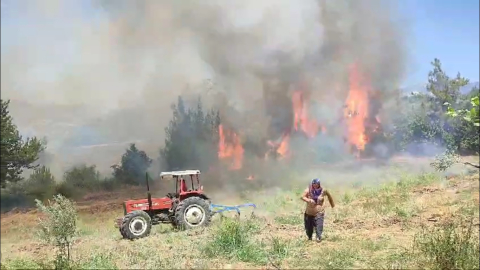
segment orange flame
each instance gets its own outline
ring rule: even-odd
[[[294,117],[294,123],[293,123],[295,131],[302,130],[308,137],[312,138],[318,133],[319,129],[319,125],[315,120],[308,117],[308,108],[305,101],[303,91],[298,90],[293,92],[292,97],[292,101]]]
[[[290,137],[289,135],[285,135],[282,139],[280,143],[278,148],[277,149],[277,153],[283,158],[288,156],[289,152],[289,141]]]
[[[361,81],[361,76],[358,71],[356,65],[352,65],[350,69],[350,84],[348,96],[346,100],[346,107],[343,115],[347,118],[348,130],[348,135],[347,139],[349,143],[356,146],[359,151],[363,151],[368,140],[365,134],[365,120],[368,114],[368,88],[363,85]]]
[[[288,157],[290,153],[289,150],[289,143],[290,137],[288,134],[284,134],[286,135],[283,135],[279,143],[277,140],[277,142],[267,141],[267,142],[271,148],[271,149],[266,152],[265,156],[265,160],[267,160],[269,156],[270,153],[275,152],[281,157],[279,158],[284,158]]]
[[[239,136],[235,133],[231,131],[224,129],[223,125],[219,125],[219,134],[218,155],[219,159],[230,159],[231,161],[230,169],[237,170],[242,168],[243,160],[243,156],[244,150],[241,144]],[[226,140],[226,136],[228,139],[230,140]]]

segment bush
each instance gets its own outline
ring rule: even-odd
[[[38,209],[46,215],[46,219],[40,219],[39,222],[40,228],[39,235],[46,243],[51,244],[57,248],[56,253],[55,265],[56,269],[63,269],[70,268],[71,264],[70,262],[71,258],[70,253],[74,238],[77,234],[77,218],[78,218],[74,203],[63,196],[57,194],[48,205],[44,205],[41,201],[37,200],[36,201]]]
[[[83,194],[83,191],[81,190],[76,189],[71,183],[68,183],[64,181],[57,185],[56,190],[57,195],[61,195],[68,198],[76,199],[80,198]]]
[[[415,245],[425,258],[427,268],[442,269],[479,269],[479,261],[478,259],[480,255],[478,237],[474,235],[473,217],[468,224],[456,221],[457,222],[450,221],[433,228],[428,228],[424,226],[415,239]]]
[[[50,171],[47,167],[43,166],[35,170],[30,176],[28,180],[24,183],[26,195],[33,199],[37,199],[43,201],[51,198],[56,192],[56,183],[54,178]]]
[[[96,169],[95,165],[90,166],[82,165],[80,166],[74,167],[67,171],[64,176],[64,182],[70,185],[74,188],[78,190],[89,191],[93,191],[98,189],[100,180],[100,173]]]
[[[20,183],[12,183],[5,189],[1,189],[1,194],[0,196],[1,202],[0,204],[2,212],[6,212],[11,210],[17,207],[21,208],[25,207],[29,207],[33,206],[33,202],[28,198],[23,189],[24,185]]]
[[[448,151],[443,154],[439,155],[436,156],[434,161],[429,164],[436,170],[442,172],[446,171],[449,168],[454,164],[459,162],[460,160],[459,156],[452,151]]]
[[[208,242],[204,248],[204,253],[209,257],[223,256],[232,259],[237,259],[244,262],[252,262],[261,263],[266,261],[266,254],[262,246],[257,244],[252,241],[251,236],[258,230],[258,226],[251,220],[241,222],[238,220],[229,219],[225,218],[214,233],[214,237]]]
[[[113,170],[113,177],[120,183],[134,185],[145,184],[145,174],[150,166],[152,161],[144,151],[138,149],[135,144],[131,144],[124,154],[122,155],[120,165],[115,165],[111,166]]]

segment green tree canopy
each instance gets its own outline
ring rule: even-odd
[[[99,187],[100,179],[100,174],[97,170],[95,165],[88,166],[86,165],[79,165],[81,166],[76,166],[72,168],[65,172],[64,177],[64,182],[69,185],[73,188],[79,190],[92,190]]]
[[[32,198],[37,199],[43,201],[52,198],[55,192],[55,188],[56,184],[54,177],[48,168],[43,165],[42,167],[36,168],[25,183],[25,189],[26,195]]]
[[[436,111],[446,111],[441,105],[447,102],[452,104],[456,104],[461,94],[460,88],[468,84],[469,80],[461,76],[461,74],[457,72],[457,76],[453,79],[448,76],[442,68],[441,63],[439,59],[435,58],[431,63],[434,69],[428,73],[428,79],[427,90],[435,97],[436,101]]]
[[[113,165],[113,175],[116,180],[122,183],[129,184],[133,184],[137,185],[144,182],[145,174],[150,166],[152,161],[145,152],[138,149],[135,144],[131,144],[130,146],[122,156],[120,165]]]
[[[208,168],[212,162],[217,160],[218,127],[220,123],[219,112],[212,109],[205,114],[200,97],[195,107],[187,109],[182,98],[178,97],[177,105],[172,105],[173,116],[168,126],[165,130],[166,135],[164,148],[160,149],[160,157],[164,164],[166,170],[178,170],[189,167],[204,170]]]
[[[22,179],[21,175],[24,169],[30,169],[38,167],[32,164],[38,159],[39,155],[45,148],[45,143],[36,138],[37,137],[23,139],[18,130],[16,125],[13,123],[13,119],[10,114],[8,108],[10,101],[1,100],[1,168],[0,167],[1,187],[4,188],[10,182],[16,182]]]

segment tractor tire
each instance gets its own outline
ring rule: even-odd
[[[122,236],[130,240],[142,238],[147,236],[150,234],[152,225],[151,221],[151,217],[144,211],[134,211],[127,214],[123,219],[120,229]]]
[[[119,230],[120,234],[122,235],[123,239],[127,238],[127,237],[123,230],[122,231],[122,227],[120,227]]]
[[[190,197],[180,202],[176,208],[175,215],[175,219],[174,223],[178,229],[184,230],[189,229],[195,228],[203,226],[208,226],[211,220],[211,213],[209,205],[205,200],[199,197]]]

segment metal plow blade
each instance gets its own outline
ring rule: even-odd
[[[240,215],[240,208],[248,207],[252,207],[255,209],[256,209],[256,205],[252,203],[246,203],[248,204],[244,204],[232,206],[221,205],[215,204],[210,204],[210,209],[214,215],[215,214],[216,214],[228,211],[236,211],[239,217]]]

